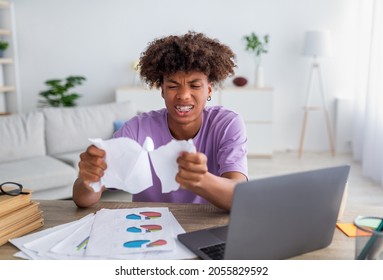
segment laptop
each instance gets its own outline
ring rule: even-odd
[[[218,227],[180,234],[177,239],[202,259],[262,259],[266,260],[277,259],[284,259],[327,247],[332,241],[333,236],[344,190],[350,169],[348,165],[338,166],[252,180],[238,184],[235,188],[229,222],[227,226]]]

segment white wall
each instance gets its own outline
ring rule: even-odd
[[[269,34],[271,43],[270,52],[263,58],[266,83],[275,89],[275,111],[274,146],[276,150],[297,149],[303,113],[301,109],[304,102],[310,59],[300,55],[304,32],[313,29],[327,29],[332,32],[334,55],[323,60],[322,66],[331,108],[333,113],[335,96],[342,95],[348,97],[352,96],[352,81],[354,77],[355,38],[353,32],[357,22],[358,0],[196,0],[192,1],[172,0],[102,0],[35,0],[31,1],[13,0],[15,5],[22,104],[23,111],[36,110],[38,92],[44,89],[44,81],[53,78],[63,78],[70,75],[84,75],[88,80],[77,90],[84,95],[79,101],[80,105],[95,104],[114,100],[114,88],[133,83],[133,74],[130,69],[131,62],[137,59],[149,41],[156,37],[193,30],[205,33],[229,45],[237,53],[238,65],[237,75],[247,76],[252,84],[254,77],[254,64],[251,55],[244,50],[244,43],[241,38],[252,31],[262,34]],[[328,150],[328,143],[322,115],[313,114],[309,124],[305,146],[307,150]]]

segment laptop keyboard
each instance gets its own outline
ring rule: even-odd
[[[223,260],[225,247],[225,243],[220,243],[218,244],[217,244],[201,248],[200,249],[200,250],[214,260]]]

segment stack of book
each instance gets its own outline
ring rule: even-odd
[[[29,194],[23,194],[16,196],[0,195],[0,246],[6,243],[10,239],[14,238],[19,237],[43,226],[44,222],[42,212],[39,208],[39,203],[35,202],[31,200],[31,195],[32,195],[30,190],[23,190],[29,192]]]

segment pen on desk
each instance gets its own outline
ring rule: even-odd
[[[364,260],[371,252],[376,241],[377,237],[375,234],[373,234],[368,241],[357,258],[359,260]],[[380,223],[376,229],[374,230],[377,232],[383,232],[383,218]]]

